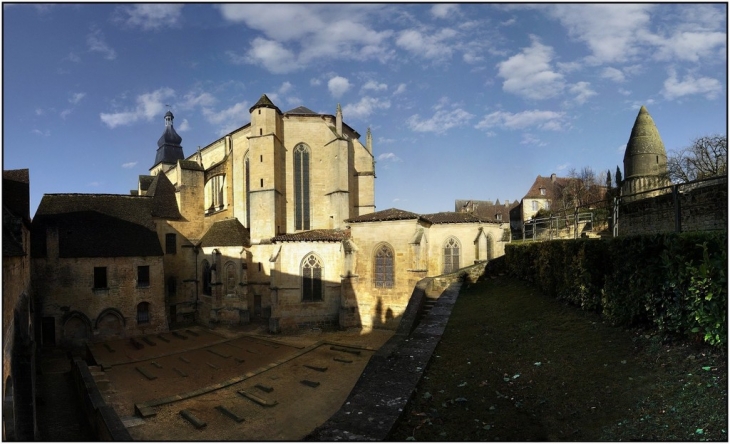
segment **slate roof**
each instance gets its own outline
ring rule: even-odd
[[[192,160],[180,160],[179,162],[182,169],[193,170],[202,171],[204,170],[202,166],[197,162]]]
[[[204,247],[242,246],[249,247],[251,246],[249,230],[242,225],[237,218],[233,218],[215,222],[199,241],[199,246]]]
[[[293,109],[286,112],[284,113],[287,114],[308,115],[319,115],[319,114],[303,106],[299,106],[299,107]]]
[[[252,113],[256,109],[261,107],[268,108],[276,110],[278,114],[282,114],[279,108],[268,98],[266,94],[263,94],[256,104],[251,107],[248,112]]]
[[[308,241],[311,242],[315,241],[324,242],[340,242],[349,238],[350,234],[348,230],[326,229],[322,229],[318,230],[312,230],[303,232],[279,235],[272,238],[272,242],[304,242]]]
[[[388,209],[363,215],[348,219],[345,221],[354,223],[365,222],[392,221],[397,220],[422,219],[420,215],[415,213],[395,208]]]
[[[161,256],[163,252],[152,219],[152,209],[155,197],[103,194],[48,194],[43,197],[34,217],[31,234],[31,257],[46,257],[46,228],[53,226],[57,227],[59,240],[59,256],[63,258],[86,257],[112,257]]]
[[[147,191],[147,196],[153,197],[151,212],[151,216],[167,219],[178,219],[182,218],[177,205],[177,201],[175,195],[175,188],[164,173],[159,173],[153,181]]]
[[[138,180],[141,191],[147,191],[148,189],[155,177],[154,176],[144,175],[140,175]]]

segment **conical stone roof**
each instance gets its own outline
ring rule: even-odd
[[[624,178],[627,179],[632,177],[641,176],[657,175],[663,173],[666,169],[666,151],[658,130],[651,116],[645,106],[642,106],[636,119],[624,154]]]

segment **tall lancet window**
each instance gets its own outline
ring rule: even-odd
[[[444,246],[444,273],[450,273],[455,271],[459,269],[459,265],[460,247],[458,242],[455,238],[451,237],[446,242]]]
[[[322,279],[323,275],[323,269],[322,264],[318,257],[313,254],[309,254],[302,263],[301,271],[302,277],[302,301],[306,302],[321,301],[323,300],[323,283]]]
[[[394,281],[394,273],[393,260],[394,256],[393,251],[387,244],[382,244],[376,251],[374,259],[374,284],[376,288],[392,288]]]
[[[310,150],[306,145],[299,143],[294,150],[294,181],[295,203],[295,230],[310,230],[310,182],[309,178],[310,172]]]

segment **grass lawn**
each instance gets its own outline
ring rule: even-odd
[[[650,331],[612,327],[602,322],[600,317],[543,295],[536,289],[523,282],[505,276],[485,279],[475,284],[465,284],[450,317],[446,330],[412,398],[390,436],[389,440],[451,441],[728,441],[727,348],[718,349],[687,341],[666,342]]]

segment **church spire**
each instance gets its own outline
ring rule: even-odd
[[[162,135],[157,142],[158,147],[154,165],[150,170],[160,170],[156,167],[160,164],[174,165],[180,160],[184,159],[183,149],[181,145],[182,137],[178,135],[174,128],[173,124],[174,116],[171,111],[167,111],[164,117],[165,123],[165,128]]]

